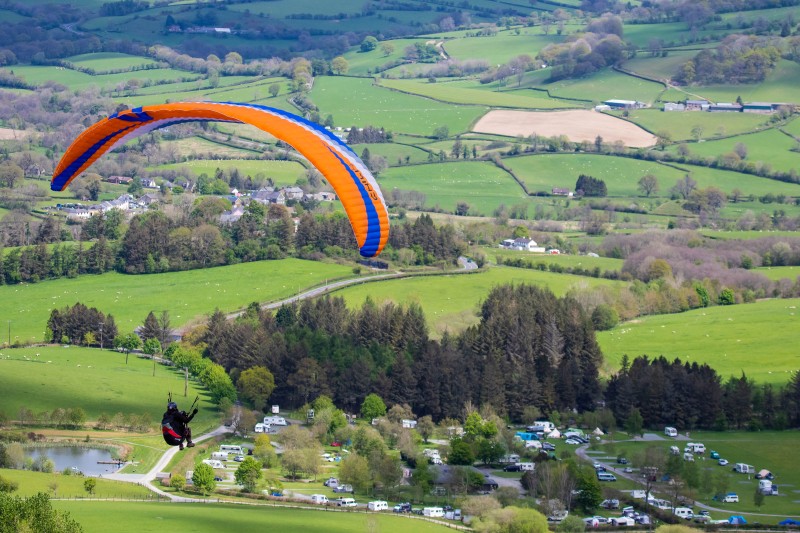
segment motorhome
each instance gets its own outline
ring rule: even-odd
[[[670,449],[670,453],[673,455],[680,455],[680,450],[678,446],[671,446]]]
[[[264,417],[263,422],[265,424],[280,426],[284,426],[288,425],[286,420],[283,416],[273,415]]]
[[[311,501],[316,504],[321,504],[323,505],[328,503],[328,499],[326,495],[318,494],[312,494],[311,497]]]
[[[336,500],[336,502],[337,506],[342,507],[357,507],[357,503],[356,502],[353,498],[347,497],[341,497]]]
[[[694,516],[693,509],[686,507],[676,507],[673,512],[677,516],[687,520],[691,520]]]
[[[685,450],[691,451],[693,453],[697,454],[701,454],[705,453],[705,447],[703,443],[695,443],[689,442],[691,443],[687,443]]]
[[[745,474],[755,474],[755,467],[744,463],[737,463],[733,469],[735,472]]]
[[[228,453],[226,452],[212,452],[211,457],[212,460],[227,461],[228,459]]]
[[[430,517],[444,517],[444,509],[440,507],[424,507],[423,510],[423,516]]]
[[[219,460],[213,459],[206,459],[201,462],[210,466],[214,469],[222,469],[224,468],[224,464]]]
[[[761,493],[765,495],[777,495],[779,494],[778,490],[778,486],[774,484],[771,480],[761,479],[758,486]]]
[[[673,437],[677,437],[678,435],[677,429],[673,427],[665,427],[664,433],[666,436]]]

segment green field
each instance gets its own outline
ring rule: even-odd
[[[22,470],[0,469],[0,476],[7,480],[17,482],[19,487],[14,494],[20,496],[27,497],[40,492],[48,493],[52,498],[87,498],[88,495],[84,488],[85,476],[66,476],[59,473],[44,473]],[[142,486],[136,484],[97,478],[94,498],[143,499],[149,499],[158,497],[154,493]],[[51,483],[57,483],[55,496],[50,487]]]
[[[218,143],[199,137],[189,137],[172,141],[162,141],[161,146],[166,148],[173,149],[179,158],[187,158],[196,159],[201,156],[205,158],[210,154],[230,158],[252,157],[256,154],[252,151],[239,149],[231,146]],[[182,166],[192,167],[184,162]],[[292,173],[288,173],[287,180],[291,177]]]
[[[374,72],[376,68],[379,68],[391,62],[401,61],[405,53],[405,48],[419,42],[424,43],[426,39],[392,39],[385,42],[394,49],[391,53],[387,55],[382,50],[380,45],[374,50],[367,52],[361,52],[358,47],[354,47],[343,55],[348,62],[348,74],[354,76],[366,76]],[[272,5],[273,1],[268,4]]]
[[[678,357],[685,362],[707,363],[725,379],[731,376],[740,376],[742,372],[759,383],[786,383],[798,368],[797,345],[797,333],[800,329],[800,313],[797,309],[800,299],[777,299],[748,304],[712,307],[675,314],[645,317],[619,325],[611,331],[598,332],[597,337],[606,359],[606,372],[618,370],[622,355],[626,354],[631,358],[645,354],[652,358],[663,355],[668,359]]]
[[[204,81],[178,83],[163,84],[142,89],[135,94],[116,97],[115,100],[133,105],[151,105],[162,104],[167,102],[200,100],[217,101],[257,102],[297,112],[279,95],[287,93],[285,78],[260,78],[253,82],[242,83],[242,79],[253,79],[240,76],[233,76],[229,81],[221,77],[219,86],[213,87]],[[269,87],[276,82],[282,90],[277,97],[271,97],[269,93]]]
[[[481,85],[474,80],[432,83],[425,80],[411,80],[381,79],[380,85],[400,91],[430,98],[440,101],[458,104],[468,104],[529,109],[558,109],[573,108],[577,105],[573,102],[555,100],[547,97],[546,93],[535,91],[512,91],[500,92]],[[508,82],[513,86],[514,82]]]
[[[70,512],[72,518],[79,522],[87,533],[108,530],[108,524],[114,524],[114,532],[121,533],[161,532],[168,528],[197,533],[217,533],[221,531],[234,531],[238,533],[262,533],[266,530],[278,533],[293,533],[299,531],[306,533],[350,533],[356,531],[379,531],[383,533],[429,532],[450,531],[445,526],[390,513],[366,514],[362,512],[338,513],[325,508],[310,508],[306,509],[227,504],[191,504],[111,502],[55,501],[52,506]]]
[[[774,170],[783,171],[800,168],[800,153],[790,150],[798,144],[795,140],[774,128],[760,132],[733,137],[720,140],[686,144],[692,154],[713,158],[733,152],[735,146],[739,143],[745,144],[747,150],[746,161],[769,163]],[[671,151],[677,152],[676,148],[672,146]]]
[[[246,176],[271,178],[276,185],[294,185],[298,179],[304,177],[305,169],[298,161],[264,160],[244,160],[234,159],[204,160],[187,161],[182,163],[167,164],[156,167],[154,169],[169,170],[179,170],[183,168],[188,168],[197,175],[205,174],[213,177],[217,168],[227,171],[237,168],[242,176]]]
[[[723,102],[735,102],[738,96],[745,102],[800,103],[800,97],[797,92],[797,88],[800,83],[800,64],[786,60],[781,60],[773,72],[769,74],[764,82],[755,84],[691,87],[691,91],[712,101]]]
[[[626,61],[623,65],[625,69],[645,76],[660,79],[669,79],[677,73],[680,66],[696,55],[698,51],[669,51],[667,57],[652,57],[650,54],[642,53],[635,58]]]
[[[603,70],[579,79],[571,79],[548,83],[547,79],[550,75],[549,68],[535,72],[527,78],[523,84],[542,89],[547,89],[552,97],[561,98],[569,98],[581,100],[587,100],[597,103],[610,99],[617,99],[636,100],[653,104],[663,89],[661,84],[645,80],[608,69]]]
[[[348,277],[352,275],[351,268],[338,265],[294,259],[256,262],[207,269],[147,275],[128,275],[109,273],[97,276],[87,275],[76,278],[45,281],[39,283],[0,286],[0,298],[4,303],[2,321],[11,320],[12,341],[41,341],[52,309],[73,305],[77,302],[96,308],[106,314],[112,314],[121,333],[129,332],[142,323],[149,311],[169,310],[173,327],[178,327],[213,312],[216,307],[228,312],[242,308],[254,301],[264,302],[288,297],[307,287],[321,283],[328,279]]]
[[[431,135],[435,129],[441,126],[448,126],[451,135],[468,130],[473,122],[486,111],[486,107],[472,106],[455,106],[374,86],[371,79],[336,77],[318,77],[310,96],[319,107],[321,116],[332,114],[337,125],[348,126],[354,125],[362,127],[369,125],[383,127],[392,131],[422,135]]]
[[[608,271],[620,271],[625,260],[606,257],[592,257],[584,255],[580,255],[560,254],[556,255],[544,254],[536,254],[528,252],[508,250],[496,247],[488,248],[483,249],[484,253],[495,261],[499,258],[508,259],[520,259],[531,262],[534,264],[542,263],[559,265],[566,268],[574,268],[578,267],[586,269],[600,268],[601,272]]]
[[[112,416],[117,413],[147,414],[152,418],[154,430],[164,411],[166,394],[171,391],[185,401],[182,396],[184,381],[183,373],[157,364],[153,377],[153,361],[130,354],[127,366],[125,354],[110,350],[91,349],[72,346],[37,346],[29,348],[3,349],[0,361],[0,385],[5,394],[2,409],[11,419],[17,419],[20,407],[25,407],[36,413],[60,408],[83,408],[89,421],[95,421],[102,412]],[[219,414],[192,379],[190,381],[188,399],[200,394],[203,399],[193,425],[198,433],[218,423]],[[93,433],[93,438],[102,438],[102,433]],[[160,434],[152,433],[160,440]]]
[[[398,167],[390,168],[378,177],[378,182],[385,195],[394,188],[404,191],[417,191],[426,195],[425,206],[431,208],[438,206],[449,212],[454,212],[457,202],[466,201],[470,207],[470,214],[481,214],[489,217],[500,204],[512,205],[527,201],[527,197],[519,186],[508,173],[487,162],[456,162]]]
[[[72,56],[65,60],[80,67],[93,69],[98,72],[130,68],[153,65],[157,63],[149,58],[121,53],[109,52],[99,52]]]
[[[511,31],[501,31],[493,36],[465,37],[454,39],[449,39],[444,42],[444,48],[449,56],[463,61],[473,59],[483,60],[493,66],[507,62],[513,58],[522,54],[526,54],[535,57],[538,52],[548,44],[562,42],[565,38],[556,34],[546,35],[542,34],[540,27],[522,29],[520,36]]]
[[[800,267],[796,266],[784,266],[780,267],[760,267],[753,270],[775,281],[783,279],[788,279],[794,282],[800,277]]]
[[[562,295],[572,288],[614,284],[618,282],[585,277],[506,267],[493,267],[479,273],[421,277],[382,281],[350,287],[337,291],[334,295],[344,297],[350,307],[359,307],[368,296],[377,302],[393,301],[399,304],[418,303],[424,311],[432,337],[439,338],[445,331],[456,333],[479,322],[477,314],[483,301],[494,286],[512,283],[516,284],[527,283],[545,286],[558,295]]]
[[[787,183],[728,171],[688,165],[681,165],[682,170],[652,162],[627,158],[581,154],[544,154],[532,156],[526,156],[506,159],[505,163],[526,185],[531,193],[538,191],[548,192],[554,187],[574,189],[579,174],[587,174],[605,181],[609,197],[635,197],[640,195],[637,184],[639,179],[646,173],[651,173],[658,178],[660,187],[658,197],[670,197],[669,189],[689,172],[698,183],[698,187],[703,188],[711,186],[717,187],[727,193],[737,187],[746,194],[764,195],[768,192],[775,194],[800,195],[800,185]],[[649,201],[642,196],[641,201]]]
[[[149,80],[153,82],[163,80],[190,80],[200,78],[198,74],[172,69],[155,69],[151,70],[92,76],[78,71],[52,66],[23,66],[15,65],[13,70],[16,75],[21,77],[30,84],[39,85],[52,80],[67,86],[72,90],[77,90],[95,86],[101,88],[113,88],[132,79],[136,79],[142,81]],[[139,105],[147,105],[143,103]]]
[[[386,158],[387,162],[390,166],[395,166],[399,165],[398,159],[405,163],[407,157],[410,163],[421,163],[427,161],[428,153],[424,150],[408,145],[392,143],[382,143],[368,144],[363,144],[349,145],[360,156],[365,148],[368,148],[371,156],[382,156]]]
[[[669,132],[673,141],[692,139],[692,130],[697,127],[701,127],[703,139],[711,139],[715,137],[734,135],[753,132],[765,127],[769,117],[762,115],[747,113],[674,112],[664,112],[659,109],[643,109],[639,110],[631,110],[627,119],[654,133],[664,131]],[[622,113],[611,113],[620,117]],[[680,99],[684,100],[688,97],[684,95]]]

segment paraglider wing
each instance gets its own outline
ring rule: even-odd
[[[72,180],[108,151],[132,139],[154,130],[179,123],[201,121],[215,121],[251,124],[291,145],[302,154],[326,177],[344,206],[363,256],[372,258],[381,252],[388,238],[389,225],[387,209],[381,192],[374,178],[359,157],[342,141],[319,125],[282,110],[253,104],[229,102],[184,102],[142,107],[120,112],[98,122],[85,131],[69,146],[54,172],[50,189],[58,191],[64,190]]]

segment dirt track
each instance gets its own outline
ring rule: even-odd
[[[476,132],[512,136],[526,136],[534,134],[545,137],[565,135],[573,142],[589,141],[593,143],[599,134],[605,143],[613,143],[619,140],[629,147],[643,147],[655,145],[656,137],[632,123],[603,113],[586,110],[575,110],[551,112],[537,112],[506,110],[494,110],[483,116],[472,129]]]

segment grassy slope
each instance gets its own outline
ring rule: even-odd
[[[321,509],[273,508],[258,506],[214,504],[188,504],[113,502],[54,502],[55,507],[66,510],[82,525],[85,531],[104,531],[112,522],[116,533],[136,533],[172,530],[190,531],[194,533],[214,533],[222,531],[234,531],[238,533],[261,533],[266,530],[277,533],[291,533],[299,531],[306,533],[350,533],[354,531],[379,531],[383,533],[403,533],[411,530],[423,533],[448,530],[443,526],[389,514],[339,513],[325,512]]]
[[[592,286],[615,283],[606,280],[507,267],[493,267],[483,272],[467,275],[463,274],[446,276],[424,277],[377,282],[343,289],[334,294],[344,297],[350,307],[359,307],[368,296],[377,302],[388,301],[405,304],[415,302],[422,306],[429,326],[431,335],[438,338],[444,331],[457,332],[478,322],[476,314],[483,300],[492,288],[498,285],[510,283],[529,283],[547,286],[556,294],[562,295],[575,286]]]
[[[198,175],[205,173],[209,176],[213,176],[217,168],[229,171],[234,168],[238,169],[242,176],[250,175],[254,177],[260,174],[268,178],[272,178],[277,185],[292,185],[305,174],[305,168],[299,163],[295,161],[263,160],[239,160],[235,159],[205,160],[201,159],[180,163],[161,165],[156,169],[172,169],[189,168]]]
[[[527,199],[522,190],[509,174],[490,163],[482,162],[455,162],[443,164],[410,166],[392,168],[381,174],[378,181],[383,191],[387,192],[395,188],[406,191],[413,190],[426,194],[426,206],[431,207],[438,205],[443,209],[453,212],[458,201],[466,201],[470,206],[470,212],[491,216],[495,208],[502,203],[514,205]]]
[[[796,336],[800,328],[800,314],[797,310],[800,299],[762,301],[753,304],[713,307],[676,314],[646,317],[620,325],[610,331],[598,333],[598,340],[606,358],[607,371],[617,370],[623,353],[632,358],[645,353],[651,357],[663,355],[669,359],[680,357],[683,361],[707,363],[724,378],[745,372],[748,377],[760,383],[785,383],[789,378],[789,372],[797,370]],[[766,330],[772,334],[763,335]]]
[[[128,68],[156,64],[156,62],[149,58],[121,53],[109,52],[98,52],[73,56],[66,59],[68,61],[81,67],[94,69],[97,71],[106,71],[116,69]]]
[[[336,124],[364,126],[370,125],[384,127],[394,132],[429,135],[437,128],[444,125],[448,126],[451,134],[466,131],[469,127],[487,108],[476,106],[456,106],[410,95],[403,94],[374,86],[372,80],[341,77],[319,77],[315,82],[311,95],[312,100],[319,106],[321,115],[333,114]]]
[[[694,92],[713,101],[734,102],[739,95],[744,102],[757,102],[755,101],[798,103],[797,87],[800,83],[800,64],[787,60],[781,60],[774,71],[770,74],[764,82],[755,84],[706,86],[690,88]]]
[[[780,182],[748,175],[714,169],[681,165],[682,170],[651,162],[626,158],[580,154],[546,154],[505,159],[505,163],[526,183],[529,191],[550,191],[552,187],[563,187],[573,189],[579,174],[587,174],[606,181],[609,196],[635,198],[638,194],[637,181],[646,173],[652,173],[658,178],[660,186],[659,197],[669,197],[669,189],[689,171],[697,182],[700,189],[714,185],[727,193],[737,187],[747,194],[753,193],[760,196],[768,192],[796,195],[800,193],[800,185]]]
[[[19,409],[24,406],[36,413],[57,408],[82,407],[86,413],[88,420],[95,420],[102,412],[112,416],[117,412],[138,414],[147,413],[155,424],[164,412],[164,399],[170,390],[182,399],[184,381],[183,374],[168,367],[157,365],[154,377],[152,361],[131,354],[126,366],[125,354],[107,350],[54,346],[39,346],[30,348],[4,349],[0,365],[0,387],[4,392],[3,411],[15,420]],[[215,408],[204,398],[193,425],[196,429],[207,428],[219,418]],[[189,386],[189,399],[201,393],[190,379]],[[93,433],[95,439],[103,433]]]
[[[747,147],[747,160],[755,162],[761,161],[770,164],[773,169],[783,171],[800,168],[800,153],[790,150],[798,144],[795,140],[775,129],[733,137],[715,141],[709,141],[701,143],[692,143],[687,146],[691,153],[707,157],[715,157],[733,152],[735,146],[740,142]],[[676,148],[671,148],[674,153]]]
[[[702,130],[702,138],[709,139],[721,135],[732,135],[752,132],[765,126],[768,116],[746,113],[673,112],[664,112],[658,109],[631,110],[627,119],[654,133],[665,131],[669,132],[673,141],[692,139],[692,130],[699,126]],[[682,95],[681,99],[686,99],[686,95]]]
[[[5,479],[17,482],[20,488],[13,494],[26,497],[42,492],[48,493],[51,497],[60,498],[84,498],[89,497],[84,488],[85,476],[65,476],[58,473],[44,473],[21,470],[0,469],[0,475]],[[136,484],[98,478],[93,497],[102,498],[113,498],[148,499],[156,496],[144,487]],[[52,492],[50,486],[53,482],[57,484],[55,496]]]
[[[550,69],[545,69],[534,73],[527,78],[527,84],[533,87],[549,90],[551,96],[561,98],[570,98],[588,100],[597,103],[610,99],[619,99],[636,100],[650,103],[654,102],[663,89],[663,85],[606,69],[582,78],[557,81],[549,84],[546,79],[550,76]]]
[[[755,269],[755,271],[767,277],[772,280],[776,280],[787,279],[795,281],[800,277],[800,267],[796,266],[785,266],[781,267],[764,267]]]
[[[433,84],[425,80],[407,80],[383,79],[378,82],[383,86],[401,91],[431,98],[445,102],[450,102],[458,104],[467,104],[530,109],[559,109],[576,107],[575,103],[555,100],[547,97],[545,93],[530,91],[500,92],[489,90],[474,81],[437,83]]]
[[[0,296],[6,309],[15,311],[6,315],[11,321],[12,339],[41,341],[51,310],[80,302],[113,315],[121,333],[129,332],[142,323],[149,311],[169,310],[174,328],[211,313],[218,307],[226,312],[244,307],[254,301],[267,301],[288,297],[301,289],[330,279],[351,276],[351,270],[343,266],[292,259],[285,260],[250,263],[199,270],[148,275],[125,275],[116,273],[40,282],[35,284],[8,285],[0,287]]]
[[[501,31],[493,36],[467,37],[444,41],[444,48],[450,57],[464,61],[476,59],[485,61],[492,66],[504,63],[521,54],[527,54],[533,57],[548,44],[562,42],[564,38],[553,33],[547,36],[542,33],[540,27],[524,28],[519,36],[512,31]]]

